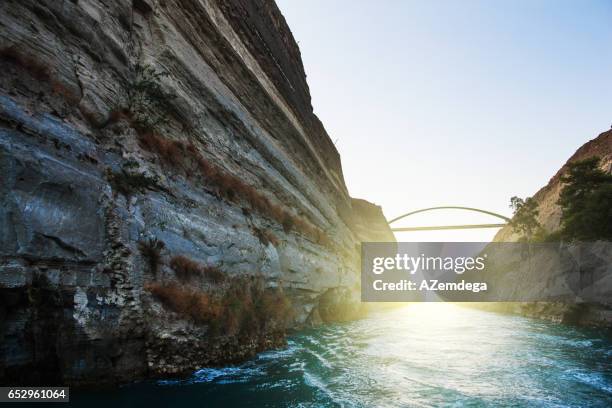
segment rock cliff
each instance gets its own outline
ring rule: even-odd
[[[566,173],[569,163],[582,160],[596,156],[600,157],[602,169],[608,172],[612,172],[612,130],[601,133],[597,138],[589,141],[579,148],[557,172],[550,180],[547,185],[534,194],[534,198],[538,204],[538,209],[539,213],[538,220],[543,227],[549,232],[553,232],[559,228],[561,212],[560,208],[557,204],[560,192],[562,188],[561,177]],[[506,226],[499,231],[495,236],[494,241],[499,242],[515,242],[519,237],[515,234],[510,226]]]
[[[513,313],[567,323],[594,326],[612,327],[612,276],[609,270],[612,259],[611,247],[609,243],[600,242],[581,249],[579,245],[563,243],[563,249],[569,253],[576,253],[576,259],[580,260],[579,284],[591,291],[579,297],[570,302],[523,302],[482,304],[478,306],[491,310]],[[552,178],[546,186],[541,189],[533,196],[538,204],[539,215],[538,220],[548,233],[558,230],[560,225],[561,210],[557,203],[562,187],[561,178],[566,172],[570,163],[596,156],[600,157],[602,169],[612,173],[612,131],[607,131],[580,147]],[[566,280],[571,279],[563,268],[556,268],[545,267],[540,269],[536,266],[527,270],[515,269],[499,277],[498,282],[509,290],[516,290],[524,294],[532,293],[535,298],[538,292],[555,292],[566,296],[577,291],[568,289]],[[520,237],[508,226],[500,230],[493,241],[500,242],[514,242]],[[534,266],[539,262],[546,263],[546,259],[533,259]],[[540,271],[535,275],[533,270]],[[543,271],[547,271],[544,277]]]
[[[386,224],[381,212],[370,212],[364,201],[352,202],[345,185],[338,153],[313,111],[298,47],[276,5],[270,0],[137,0],[7,1],[0,3],[0,310],[0,377],[3,383],[95,385],[119,383],[145,377],[186,373],[198,367],[235,361],[282,343],[286,329],[359,316],[359,241],[393,237],[382,232],[373,239],[367,233],[370,222],[380,232]]]
[[[365,200],[353,198],[351,201],[354,216],[353,219],[353,230],[356,234],[359,241],[364,242],[395,242],[395,237],[383,213],[382,208]]]

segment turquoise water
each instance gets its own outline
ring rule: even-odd
[[[286,349],[264,353],[241,365],[218,369],[202,369],[188,379],[145,383],[124,387],[117,391],[73,396],[73,401],[91,406],[118,407],[146,406],[241,407],[269,406],[312,407],[428,407],[433,406],[474,407],[612,407],[612,339],[609,332],[581,329],[519,317],[501,315],[444,304],[418,304],[387,312],[376,313],[364,320],[314,329],[292,336]]]

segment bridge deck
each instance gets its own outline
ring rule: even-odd
[[[467,225],[443,226],[433,226],[413,227],[409,227],[391,228],[391,231],[397,232],[418,231],[444,230],[474,229],[487,228],[498,228],[503,227],[508,224],[501,223],[499,224],[489,224]]]

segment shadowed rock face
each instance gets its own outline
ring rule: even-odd
[[[354,209],[342,176],[339,155],[313,111],[298,48],[277,6],[271,1],[109,1],[81,0],[77,2],[37,1],[7,1],[0,3],[0,197],[0,376],[4,384],[48,384],[101,385],[150,376],[183,374],[198,367],[243,359],[258,351],[282,344],[285,329],[324,321],[352,319],[360,314],[358,241],[367,240],[368,223],[374,223],[376,231],[386,224],[381,211],[364,216]],[[169,308],[145,288],[151,283],[166,285],[179,283],[170,261],[177,254],[217,269],[228,278],[258,274],[269,288],[282,287],[291,304],[290,320],[283,325],[269,324],[250,331],[216,334],[209,327]],[[162,96],[144,111],[149,124],[135,123],[134,112],[126,112],[127,99],[137,86],[136,64],[164,74],[154,78]],[[155,238],[163,242],[157,268],[153,268],[138,243]],[[221,293],[225,288],[197,276],[188,286],[209,294]],[[165,119],[151,124],[153,116]]]
[[[364,242],[396,242],[395,237],[383,213],[382,208],[365,200],[353,198],[351,201],[354,215],[353,229],[355,232],[359,241]]]

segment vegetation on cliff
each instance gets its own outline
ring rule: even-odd
[[[599,168],[600,157],[594,157],[570,164],[568,172],[562,179],[564,185],[558,203],[562,209],[561,226],[559,234],[562,239],[573,241],[612,240],[612,176]]]
[[[519,234],[521,240],[541,242],[568,241],[581,241],[612,240],[612,176],[600,169],[600,157],[593,157],[578,161],[569,163],[566,174],[561,177],[562,187],[557,204],[561,208],[560,229],[547,233],[538,220],[539,211],[538,207],[539,203],[532,196],[524,199],[515,196],[511,198],[511,203],[510,207],[514,209],[513,219],[509,223],[515,233]]]
[[[148,376],[184,373],[199,367],[243,359],[282,342],[278,329],[286,314],[292,312],[290,327],[331,319],[345,306],[336,299],[359,305],[356,242],[368,239],[354,234],[351,220],[360,213],[352,209],[336,148],[314,114],[297,45],[274,2],[181,3],[174,6],[141,1],[108,3],[107,7],[93,8],[86,2],[2,2],[0,41],[0,119],[3,136],[0,158],[5,188],[0,214],[7,227],[0,237],[3,305],[0,339],[8,345],[0,355],[0,378],[31,378],[44,367],[56,384],[120,383]],[[49,290],[61,294],[62,298],[39,307],[38,296],[24,296],[40,277],[47,278]],[[210,336],[213,316],[220,322],[219,333],[249,333],[249,329],[232,329],[253,324],[265,328],[250,336]],[[362,222],[362,231],[370,233],[370,220],[386,226],[381,213]],[[246,281],[253,273],[261,274],[265,289]],[[241,6],[253,8],[245,24]]]
[[[139,250],[149,265],[153,280],[145,283],[145,289],[181,319],[187,319],[206,326],[213,335],[246,336],[272,332],[282,333],[292,317],[291,301],[281,287],[267,287],[262,275],[244,275],[228,276],[218,267],[211,265],[204,265],[184,255],[173,255],[167,264],[174,272],[175,278],[159,277],[158,272],[161,265],[165,264],[162,252],[165,247],[164,242],[154,238],[146,240],[140,241]]]
[[[242,200],[248,203],[251,209],[279,223],[285,232],[295,231],[308,237],[316,243],[333,248],[333,242],[324,231],[301,217],[274,203],[264,194],[240,179],[207,160],[198,149],[192,140],[184,141],[164,137],[162,129],[169,119],[168,104],[175,97],[163,90],[159,81],[168,74],[156,71],[152,66],[136,64],[130,81],[127,86],[125,102],[119,105],[110,113],[107,125],[124,119],[137,131],[139,142],[143,148],[157,155],[162,162],[190,178],[200,176],[217,196],[238,205]],[[130,187],[140,188],[143,183],[149,181],[144,175],[128,177],[123,173],[110,178],[121,193],[130,193]]]
[[[207,290],[198,289],[185,284],[156,282],[147,283],[145,288],[166,307],[173,311],[181,318],[190,319],[197,323],[206,325],[214,335],[248,336],[264,332],[283,332],[292,316],[291,303],[289,299],[281,288],[266,288],[264,280],[259,276],[237,276],[227,280],[222,284],[216,285]]]
[[[172,258],[170,262],[170,266],[175,272],[178,279],[183,282],[187,282],[195,278],[203,278],[216,283],[221,282],[225,280],[225,274],[217,268],[213,266],[203,265],[183,255],[177,255]]]
[[[538,210],[538,203],[532,196],[525,199],[520,198],[516,196],[512,196],[510,206],[513,210],[513,217],[509,223],[515,232],[519,234],[530,242],[536,232],[540,232],[541,228],[540,224],[537,219],[539,211]]]

